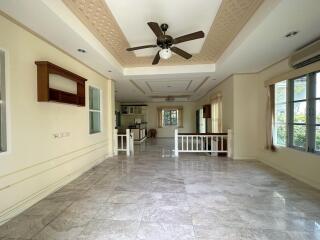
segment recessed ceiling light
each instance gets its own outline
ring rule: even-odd
[[[86,50],[80,48],[76,50],[79,52],[82,53],[86,53]]]
[[[284,36],[287,38],[293,37],[294,36],[298,34],[298,31],[292,31],[288,33]]]

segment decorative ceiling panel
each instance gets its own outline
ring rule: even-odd
[[[216,62],[225,50],[247,22],[252,16],[264,0],[223,0],[211,27],[207,35],[200,53],[194,55],[191,59],[187,60],[175,55],[171,59],[164,61],[160,61],[159,65],[176,65],[199,64],[208,64]],[[126,51],[126,48],[130,47],[128,42],[121,30],[112,13],[106,4],[105,0],[62,0],[69,8],[86,26],[106,48],[117,60],[123,67],[129,67],[150,66],[154,57],[136,57],[134,53]]]

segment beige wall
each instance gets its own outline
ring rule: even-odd
[[[254,75],[241,74],[233,76],[234,82],[234,97],[233,118],[234,116],[233,140],[234,146],[233,151],[233,155],[235,159],[256,159],[257,155],[257,151],[255,146],[257,142],[258,116],[257,118],[258,103],[257,99],[259,98],[258,91],[257,92],[258,85],[258,81],[255,81]],[[264,111],[265,109],[263,106],[262,108]]]
[[[207,104],[211,104],[211,100],[215,95],[220,94],[222,95],[222,119],[223,131],[226,131],[225,132],[229,129],[233,129],[233,117],[234,103],[233,99],[234,95],[233,93],[234,89],[234,83],[233,76],[231,76],[222,82],[220,84],[204,97],[200,99],[200,100],[196,102],[196,109],[200,109],[203,105]],[[206,123],[210,125],[212,124],[210,120]]]
[[[2,33],[0,39],[0,48],[5,50],[7,59],[7,79],[8,91],[9,135],[9,152],[0,154],[0,224],[50,193],[57,188],[66,183],[112,154],[112,136],[114,120],[114,91],[113,82],[103,77],[77,61],[4,18],[0,15],[0,29]],[[93,85],[102,89],[103,103],[103,132],[93,135],[89,134],[88,98],[86,98],[86,107],[81,107],[64,104],[37,102],[37,71],[34,62],[39,60],[50,61],[88,79],[86,86],[86,91],[88,97],[88,86]],[[54,133],[70,132],[70,136],[59,138],[53,138]]]
[[[223,132],[227,132],[228,128],[234,131],[234,104],[235,106],[234,99],[234,76],[231,76],[226,79],[220,83],[211,91],[205,96],[198,101],[196,103],[196,109],[200,109],[203,105],[207,104],[211,104],[212,100],[212,98],[218,94],[222,95],[222,124]],[[211,132],[211,123],[212,125],[211,119],[207,119],[207,121],[208,131]],[[232,156],[235,157],[234,152],[234,144],[232,144]]]
[[[166,103],[145,103],[148,105],[147,110],[147,117],[148,129],[153,128],[157,129],[157,137],[174,137],[174,132],[175,126],[169,127],[158,128],[158,115],[157,108],[161,106],[183,106],[183,128],[179,128],[179,132],[195,132],[195,120],[196,116],[195,113],[196,109],[195,108],[195,104],[191,102],[178,102],[170,103],[164,102]]]
[[[230,127],[233,131],[233,159],[257,159],[273,167],[313,186],[320,189],[320,176],[319,172],[320,166],[320,156],[295,150],[290,148],[279,148],[276,153],[265,150],[266,122],[265,124],[266,114],[266,89],[264,85],[264,81],[272,79],[282,74],[292,71],[288,65],[288,60],[284,60],[258,73],[252,74],[236,74],[225,80],[214,89],[207,96],[196,103],[197,108],[204,104],[210,103],[210,98],[217,93],[221,93],[223,97],[223,120],[224,130]]]
[[[223,104],[223,121],[224,125],[233,126],[233,143],[234,159],[257,159],[273,167],[313,186],[320,189],[320,176],[319,172],[320,166],[320,156],[295,150],[290,148],[279,148],[276,153],[265,150],[266,122],[266,102],[267,98],[266,89],[264,84],[266,80],[270,80],[279,75],[293,70],[288,67],[288,60],[284,60],[256,74],[236,74],[224,81],[216,88],[204,99],[203,99],[196,104],[201,104],[210,103],[209,98],[217,92],[222,92],[223,99],[233,99],[232,104]],[[231,79],[233,83],[232,93],[230,90],[231,86],[228,91],[226,86],[230,84]],[[232,113],[226,115],[225,110],[230,111],[232,108]]]
[[[289,148],[281,148],[275,153],[268,151],[264,149],[265,143],[265,123],[266,115],[265,111],[266,99],[266,90],[264,86],[264,81],[270,79],[275,76],[289,71],[288,63],[287,59],[279,63],[256,75],[256,81],[258,81],[258,97],[257,99],[259,107],[258,110],[258,124],[257,133],[258,137],[257,148],[257,158],[261,161],[273,167],[307,183],[319,189],[320,189],[320,176],[319,172],[320,166],[320,156],[315,154],[307,153],[299,151]]]

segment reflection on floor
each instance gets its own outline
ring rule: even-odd
[[[135,157],[128,158],[123,155],[106,160],[101,164],[32,207],[0,228],[0,239],[74,239],[92,240],[96,239],[119,240],[220,240],[265,239],[286,240],[320,239],[320,192],[298,181],[257,162],[251,161],[236,161],[214,158],[202,155],[182,154],[178,159],[172,158],[173,141],[168,139],[157,140],[153,139],[140,146],[136,145]]]

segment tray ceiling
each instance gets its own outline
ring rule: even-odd
[[[198,40],[196,40],[201,47],[200,49],[190,46],[192,52],[200,52],[193,55],[189,61],[174,55],[171,59],[164,61],[160,61],[160,65],[175,65],[198,64],[207,64],[216,62],[218,59],[261,4],[264,0],[222,0],[219,9],[217,10],[220,0],[217,5],[208,6],[212,11],[212,19],[207,20],[213,24],[207,27],[208,31],[203,43]],[[119,10],[119,5],[111,4],[112,0],[108,0],[112,6],[114,14],[104,0],[63,0],[72,12],[77,16],[105,47],[117,60],[123,67],[131,67],[150,66],[154,56],[148,56],[138,57],[135,53],[126,51],[126,48],[131,47],[126,35],[130,38],[130,42],[133,42],[131,33],[121,31],[127,31],[124,27],[119,26],[124,24],[121,16],[115,15]],[[146,32],[151,32],[146,25],[142,26],[135,18],[148,18],[145,16],[135,16],[134,10],[128,14],[134,24],[139,24],[139,28],[144,26]],[[162,19],[154,19],[151,21],[156,21],[161,23]],[[173,35],[174,31],[169,28],[169,33]],[[127,2],[122,2],[123,5],[128,4],[131,0]],[[171,26],[171,20],[168,18],[168,22]],[[115,19],[119,19],[120,25]],[[174,20],[172,20],[173,24],[172,28],[174,28]],[[188,31],[181,34],[188,34]],[[192,31],[202,30],[196,29]]]

